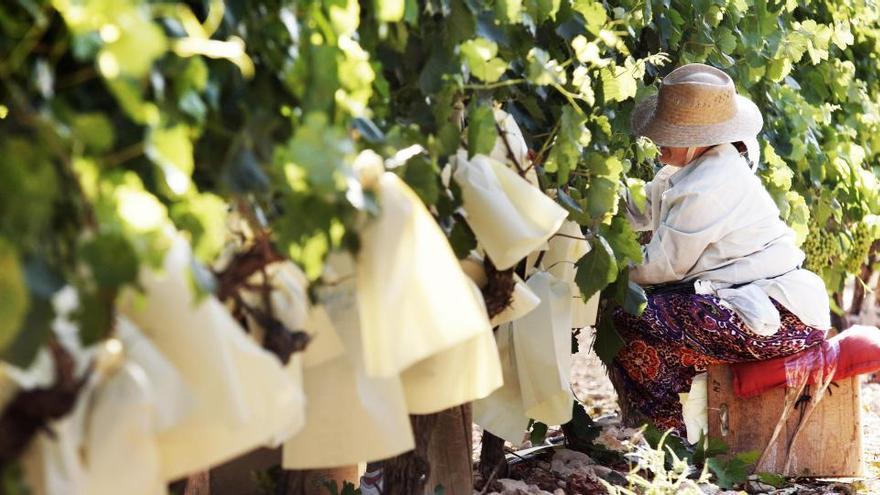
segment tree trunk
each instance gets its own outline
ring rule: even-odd
[[[840,315],[832,311],[831,318],[831,325],[838,331],[842,331],[849,326],[847,315],[844,308],[843,299],[843,295],[839,292],[835,292],[833,295],[834,302],[844,313]]]
[[[867,297],[866,284],[869,283],[873,273],[870,261],[862,266],[859,275],[859,277],[863,283],[855,281],[853,300],[851,307],[849,309],[849,314],[858,318],[862,311]]]
[[[431,474],[431,468],[427,454],[432,434],[439,417],[439,413],[429,415],[412,415],[410,419],[415,439],[415,446],[414,450],[387,460],[384,464],[384,486],[383,495],[417,495],[425,493],[425,486]]]
[[[428,452],[428,458],[430,465],[430,475],[426,486],[428,493],[433,494],[438,486],[443,487],[443,495],[472,495],[474,486],[473,473],[473,424],[470,404],[465,404],[441,412],[429,443]]]

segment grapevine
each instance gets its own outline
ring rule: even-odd
[[[856,223],[851,231],[851,246],[848,251],[844,263],[844,269],[849,273],[858,273],[862,265],[868,258],[872,244],[876,238],[872,229],[866,222],[862,221]]]
[[[802,246],[802,248],[806,256],[805,268],[820,274],[841,260],[843,250],[836,234],[828,230],[820,227],[817,222],[811,222],[809,228],[809,232]]]

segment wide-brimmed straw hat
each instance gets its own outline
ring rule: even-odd
[[[723,71],[707,65],[694,63],[685,65],[674,70],[663,79],[658,94],[647,97],[637,103],[631,115],[631,126],[635,134],[648,137],[658,145],[673,147],[689,147],[708,146],[731,142],[744,141],[755,137],[762,127],[763,119],[756,105],[747,98],[738,94],[731,78]]]

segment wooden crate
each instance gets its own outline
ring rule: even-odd
[[[785,447],[798,422],[799,412],[795,410],[783,428],[779,439],[762,464],[756,467],[755,472],[771,472],[794,476],[825,477],[857,477],[862,475],[863,452],[862,447],[860,389],[858,376],[836,382],[840,387],[831,387],[832,395],[826,395],[816,407],[791,449],[792,462],[788,472],[783,472],[786,460]],[[731,369],[727,366],[710,367],[708,384],[709,436],[722,439],[734,453],[756,450],[762,452],[767,444],[779,419],[784,402],[785,388],[779,387],[751,399],[742,399],[734,396]],[[723,428],[722,421],[726,411],[727,428]]]

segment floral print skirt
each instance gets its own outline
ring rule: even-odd
[[[641,316],[636,317],[618,308],[614,309],[613,318],[615,327],[626,343],[612,365],[623,379],[625,399],[657,427],[662,430],[672,428],[684,437],[685,431],[678,394],[688,392],[693,378],[696,374],[705,371],[708,365],[768,359],[797,353],[824,340],[825,331],[803,324],[796,316],[774,301],[780,313],[782,325],[778,332],[770,336],[754,334],[733,310],[723,305],[716,296],[684,293],[661,293],[648,296],[647,307]]]

